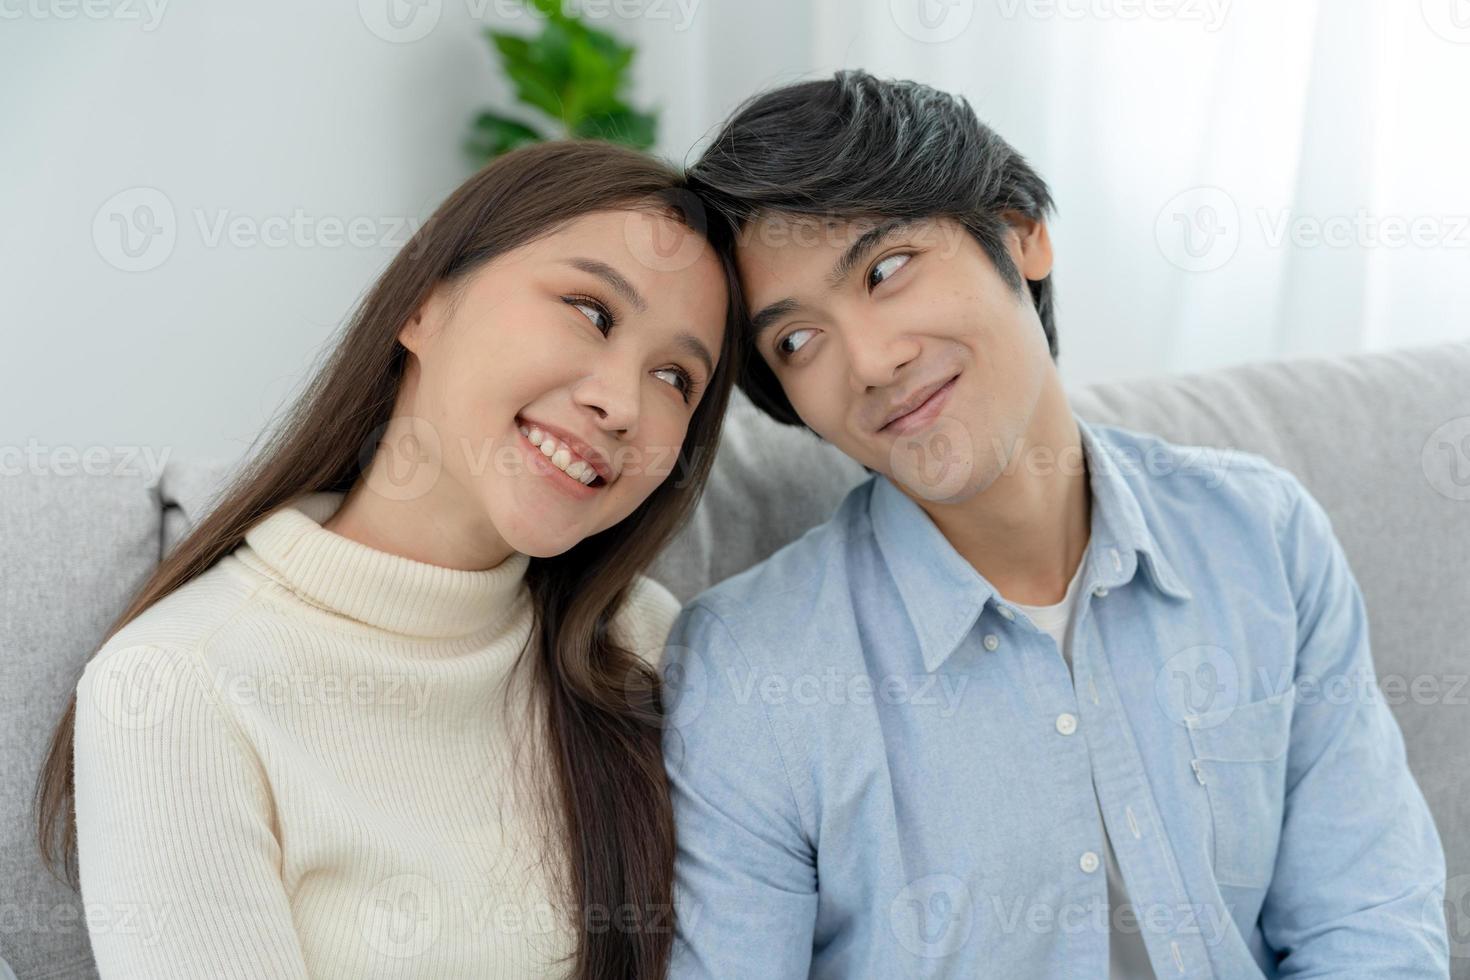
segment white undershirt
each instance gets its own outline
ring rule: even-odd
[[[1107,885],[1108,918],[1110,934],[1109,980],[1155,980],[1144,942],[1104,825],[1105,862]],[[1087,559],[1085,552],[1061,602],[1047,606],[1032,606],[1014,602],[1009,603],[1030,619],[1035,626],[1051,636],[1061,651],[1070,673],[1072,668],[1070,637],[1070,626],[1076,607],[1078,588]],[[1115,926],[1119,921],[1123,924],[1122,930]],[[1099,823],[1103,819],[1099,808]]]

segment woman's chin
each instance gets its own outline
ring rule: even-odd
[[[559,528],[520,529],[520,533],[505,534],[506,543],[516,551],[534,558],[552,558],[563,554],[577,546],[588,535],[577,532],[564,526]]]

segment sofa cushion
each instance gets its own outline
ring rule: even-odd
[[[38,857],[32,810],[35,782],[51,736],[85,664],[106,631],[160,559],[160,498],[148,475],[131,471],[128,461],[119,457],[113,464],[89,466],[90,475],[58,471],[4,476],[0,515],[0,719],[0,770],[9,776],[0,804],[0,879],[7,895],[0,923],[0,954],[20,978],[94,977],[86,928],[77,894],[46,872]]]

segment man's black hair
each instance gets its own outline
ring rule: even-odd
[[[1054,207],[1047,184],[1006,141],[980,122],[966,100],[911,81],[881,80],[863,71],[839,71],[832,78],[793,84],[754,96],[736,110],[688,174],[691,187],[736,234],[757,214],[815,215],[825,219],[951,218],[966,228],[988,256],[1004,281],[1018,294],[1028,286],[1054,360],[1058,352],[1051,277],[1027,282],[1006,248],[1007,210],[1042,221]],[[763,358],[750,355],[738,383],[755,404],[781,422],[802,424]],[[749,312],[741,320],[749,331]]]

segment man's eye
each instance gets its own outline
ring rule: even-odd
[[[604,335],[610,330],[613,321],[609,312],[601,303],[586,297],[571,296],[563,297],[563,301],[582,312]]]
[[[874,265],[869,274],[868,281],[869,290],[876,287],[899,270],[912,256],[906,253],[899,253],[886,257]]]
[[[814,332],[808,329],[797,329],[786,335],[777,342],[776,347],[777,354],[784,359],[796,353],[809,341],[809,337],[802,340],[798,343],[792,343],[793,339],[803,334],[809,334]]]

